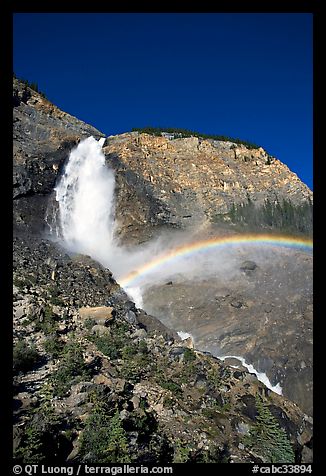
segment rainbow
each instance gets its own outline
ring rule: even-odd
[[[308,239],[282,235],[254,234],[248,234],[244,235],[236,235],[212,238],[189,243],[176,247],[155,257],[154,259],[144,264],[136,270],[131,272],[119,279],[119,284],[124,288],[134,286],[138,280],[155,269],[171,263],[174,260],[184,257],[189,257],[197,253],[227,247],[243,245],[261,245],[272,246],[294,248],[310,251],[313,249],[313,241]]]

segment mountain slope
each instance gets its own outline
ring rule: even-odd
[[[14,441],[15,457],[18,462],[121,462],[130,461],[143,463],[200,462],[262,462],[267,461],[310,462],[312,458],[312,419],[293,402],[270,391],[246,370],[229,367],[211,355],[192,348],[192,343],[182,341],[175,332],[133,304],[109,271],[88,257],[69,254],[56,243],[49,241],[51,214],[57,212],[53,189],[71,149],[83,138],[92,135],[97,138],[104,137],[99,131],[62,111],[18,80],[14,80],[14,338]],[[236,157],[231,146],[190,139],[168,140],[135,133],[128,133],[107,139],[104,150],[109,164],[116,170],[117,192],[116,211],[120,226],[120,240],[138,242],[154,235],[158,229],[210,226],[211,218],[216,211],[224,212],[233,199],[245,199],[248,183],[240,176],[248,165],[238,148]],[[276,163],[272,175],[281,177],[277,187],[299,202],[312,194],[280,164]],[[261,445],[254,434],[264,414],[263,424],[272,426],[276,438]],[[252,192],[258,200],[263,199],[263,191],[271,182],[264,182],[264,153],[260,151],[256,158],[260,165],[254,166],[261,170],[260,184]],[[232,168],[229,180],[240,185],[227,185],[227,168]],[[225,161],[219,156],[225,145]],[[190,173],[198,165],[198,174]],[[239,167],[238,180],[233,179]]]

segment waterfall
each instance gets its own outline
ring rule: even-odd
[[[59,205],[59,219],[61,236],[67,248],[72,251],[89,255],[106,265],[115,248],[114,239],[115,222],[114,217],[114,199],[115,179],[113,171],[106,166],[102,146],[105,140],[96,141],[92,136],[80,142],[71,153],[63,173],[55,189],[57,201]]]

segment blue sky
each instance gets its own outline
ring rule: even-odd
[[[14,71],[17,76],[36,82],[49,99],[65,111],[91,124],[108,135],[125,132],[133,127],[160,126],[186,128],[206,133],[238,137],[261,145],[270,153],[288,165],[308,186],[312,187],[312,14],[289,13],[285,14],[216,13],[204,14],[125,13],[97,14],[36,14],[14,14]]]

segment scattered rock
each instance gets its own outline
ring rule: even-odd
[[[132,335],[133,338],[144,339],[147,337],[147,333],[145,329],[141,328],[137,329],[136,329]]]
[[[243,303],[242,302],[237,300],[234,300],[230,303],[232,307],[239,309],[243,307]]]
[[[95,334],[100,335],[98,336],[110,335],[110,330],[109,328],[102,325],[97,324],[93,326],[91,330],[92,333]]]

